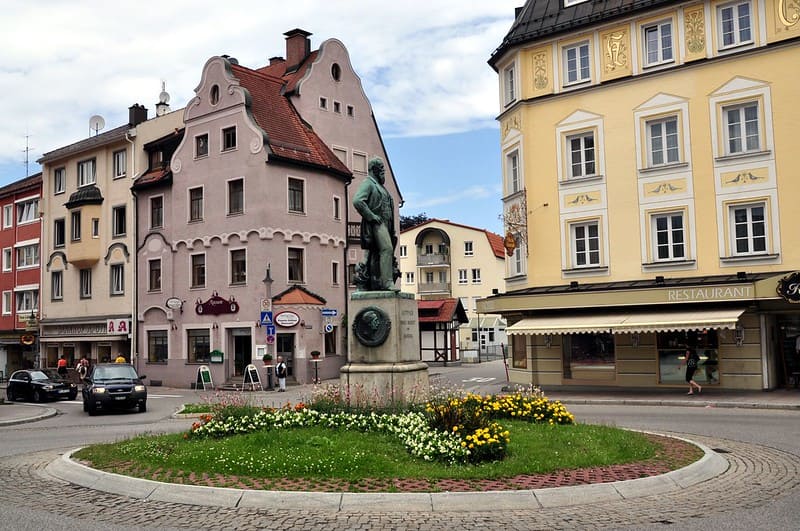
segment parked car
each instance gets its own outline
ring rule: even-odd
[[[44,370],[19,370],[13,373],[8,381],[6,394],[9,401],[24,399],[40,402],[47,400],[55,400],[64,399],[75,400],[78,391],[76,385],[67,381],[54,372],[49,373]]]
[[[139,412],[146,412],[147,390],[142,381],[146,376],[139,376],[132,365],[120,363],[105,363],[94,365],[82,388],[83,410],[94,416],[101,410],[120,409],[130,409],[137,406]]]

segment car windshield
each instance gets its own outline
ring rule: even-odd
[[[49,379],[47,374],[41,371],[30,371],[30,375],[32,380],[45,380]]]
[[[95,369],[93,376],[94,379],[104,380],[117,379],[137,379],[138,376],[133,366],[120,364],[121,365],[105,366],[100,366]]]

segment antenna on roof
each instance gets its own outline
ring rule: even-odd
[[[33,148],[29,144],[29,139],[31,135],[26,133],[25,137],[26,141],[26,146],[23,152],[25,153],[25,157],[24,161],[25,165],[25,177],[29,177],[29,154]]]
[[[166,92],[165,86],[165,82],[166,81],[162,80],[161,85],[162,85],[162,89],[159,95],[159,101],[156,105],[156,115],[161,116],[165,114],[170,111],[169,103],[170,101],[170,96],[168,92]]]
[[[90,131],[97,135],[105,126],[105,121],[102,116],[98,115],[93,115],[89,120],[89,125]]]

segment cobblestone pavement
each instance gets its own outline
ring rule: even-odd
[[[112,524],[126,523],[144,529],[268,529],[303,530],[323,528],[327,530],[396,529],[440,530],[445,529],[492,529],[517,530],[542,529],[599,529],[626,525],[675,524],[733,510],[760,506],[794,489],[800,489],[800,461],[796,456],[771,448],[693,435],[688,437],[719,451],[729,463],[728,470],[710,481],[670,493],[619,501],[554,508],[506,511],[493,507],[478,507],[468,512],[403,512],[400,506],[396,512],[362,510],[358,512],[297,510],[289,506],[259,509],[210,507],[140,500],[68,484],[47,474],[45,467],[60,455],[56,450],[0,459],[0,503],[57,514],[64,518]]]

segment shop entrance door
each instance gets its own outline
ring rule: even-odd
[[[787,387],[800,388],[800,322],[782,322],[779,327],[780,331],[780,351],[781,359],[777,367],[778,377],[776,381],[780,385]]]
[[[243,376],[246,366],[252,362],[252,355],[251,338],[249,329],[234,329],[231,331],[233,347],[234,355],[234,376]]]
[[[293,364],[294,342],[294,334],[290,333],[278,333],[276,339],[276,348],[277,356],[282,356],[287,366],[287,372],[288,376],[293,376]]]

